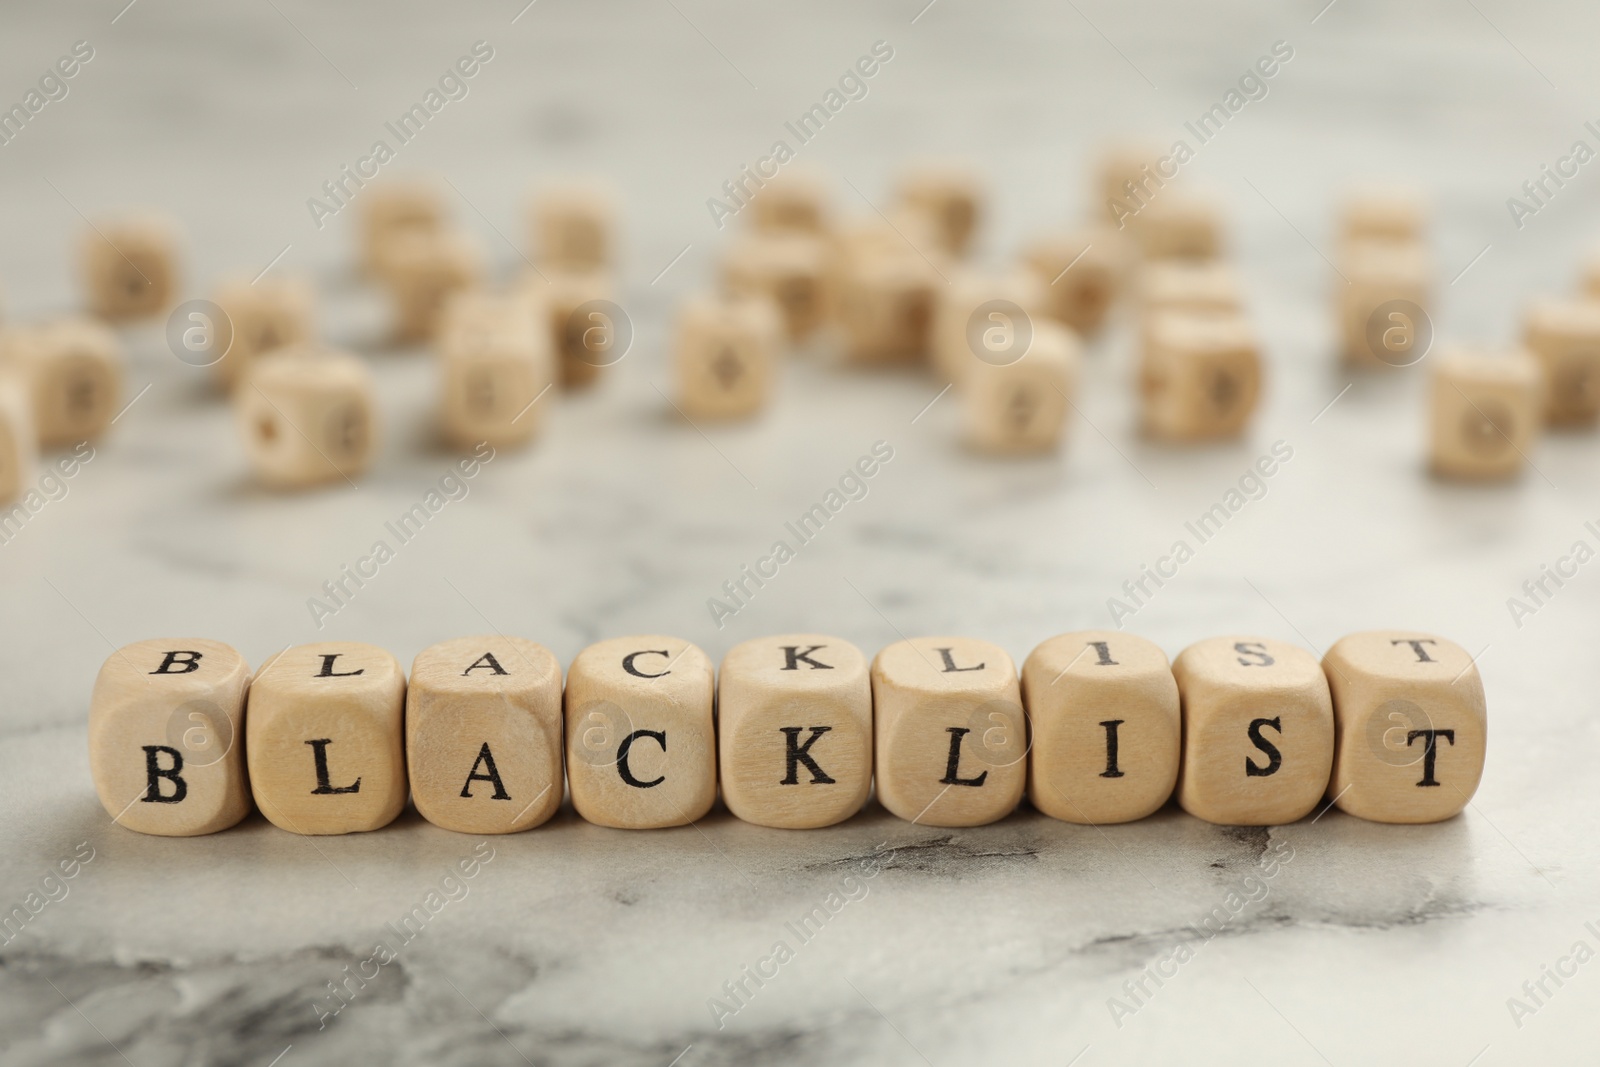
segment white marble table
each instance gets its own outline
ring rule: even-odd
[[[1422,376],[1351,380],[1332,366],[1327,308],[1332,201],[1352,177],[1401,175],[1435,191],[1442,336],[1506,341],[1528,296],[1569,289],[1598,214],[1593,163],[1518,230],[1504,201],[1586,133],[1600,86],[1588,55],[1600,18],[1577,5],[1306,3],[1107,4],[831,3],[774,9],[699,0],[537,4],[233,5],[120,1],[7,12],[0,40],[0,103],[9,104],[77,39],[96,55],[0,154],[0,283],[18,319],[74,306],[70,247],[86,216],[151,203],[183,221],[194,296],[231,270],[305,270],[320,280],[327,334],[372,359],[387,431],[380,459],[359,486],[285,498],[252,488],[226,410],[153,329],[129,332],[134,403],[60,498],[0,549],[0,908],[22,902],[62,859],[93,855],[0,953],[0,1052],[6,1063],[508,1064],[1324,1062],[1591,1063],[1600,969],[1582,966],[1520,1021],[1506,1003],[1583,941],[1600,949],[1594,631],[1600,576],[1587,568],[1518,629],[1504,602],[1599,519],[1600,439],[1586,433],[1544,439],[1518,484],[1490,489],[1439,486],[1422,471]],[[901,633],[970,632],[1022,656],[1046,635],[1108,622],[1105,602],[1279,439],[1295,457],[1129,624],[1173,653],[1203,635],[1252,630],[1322,649],[1346,631],[1389,625],[1437,630],[1482,654],[1493,722],[1486,778],[1470,811],[1443,826],[1383,828],[1341,815],[1273,830],[1220,830],[1177,812],[1106,830],[1065,825],[1027,811],[975,831],[914,828],[876,808],[827,832],[775,833],[716,813],[692,829],[634,834],[597,829],[565,811],[547,828],[480,846],[492,858],[337,1016],[326,990],[480,843],[406,816],[382,833],[300,840],[257,819],[207,840],[148,839],[113,827],[93,796],[85,750],[86,695],[110,647],[159,634],[228,640],[253,661],[317,635],[305,602],[446,471],[429,429],[433,369],[425,352],[387,350],[383,300],[351,280],[351,214],[316,230],[304,203],[480,38],[496,55],[393,164],[449,178],[460,217],[507,275],[520,266],[521,194],[536,176],[583,170],[610,173],[627,202],[624,300],[638,327],[634,351],[596,392],[555,401],[537,446],[498,458],[320,633],[384,644],[404,660],[440,638],[496,628],[544,641],[565,661],[594,638],[630,632],[676,632],[713,655],[760,632],[823,628],[873,651]],[[931,377],[837,371],[818,352],[789,363],[776,406],[754,425],[699,434],[669,412],[662,344],[675,301],[709,281],[720,242],[704,202],[879,39],[896,55],[801,155],[841,176],[841,203],[865,213],[907,156],[961,152],[980,160],[995,194],[983,255],[998,263],[1037,227],[1078,213],[1094,145],[1118,130],[1176,136],[1280,39],[1295,56],[1184,172],[1229,203],[1252,305],[1272,354],[1270,393],[1248,441],[1187,452],[1144,444],[1131,428],[1128,337],[1121,327],[1094,350],[1069,448],[1057,459],[994,464],[957,446],[954,406]],[[896,451],[872,486],[722,630],[704,603],[877,439]],[[855,896],[719,1029],[707,1004],[839,886]],[[1108,1000],[1184,945],[1191,957],[1129,1016],[1114,1018]],[[1265,888],[1210,940],[1194,930],[1234,889]]]

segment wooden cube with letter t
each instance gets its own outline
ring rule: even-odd
[[[717,796],[716,736],[713,717],[714,667],[702,649],[681,640],[656,634],[609,639],[583,649],[569,667],[565,705],[568,782],[574,806],[583,818],[598,825],[634,829],[680,826],[694,822],[709,811]]]
[[[407,677],[398,661],[383,648],[352,642],[326,642],[288,648],[265,664],[250,687],[246,737],[251,784],[258,807],[271,822],[286,830],[306,835],[339,834],[379,829],[397,817],[409,795],[402,736]]]
[[[720,767],[724,801],[736,817],[761,825],[785,828],[814,828],[838,823],[859,811],[870,793],[873,759],[872,695],[866,659],[856,647],[839,639],[814,633],[763,637],[736,645],[722,661],[718,690]]]
[[[1326,790],[1332,765],[1334,738],[1333,714],[1328,684],[1317,658],[1297,647],[1271,639],[1227,636],[1203,640],[1186,648],[1172,664],[1183,713],[1183,756],[1177,790],[1178,801],[1187,812],[1213,823],[1252,826],[1291,823],[1310,813]]]
[[[157,639],[138,642],[114,651],[99,671],[90,701],[89,742],[91,771],[101,803],[117,824],[143,833],[167,836],[194,836],[228,829],[251,811],[243,742],[246,691],[250,681],[250,667],[234,649],[219,642],[200,639]]]
[[[494,636],[456,638],[428,647],[414,660],[406,700],[406,755],[413,801],[424,818],[443,828],[466,833],[510,833],[541,825],[555,813],[563,799],[561,669],[556,657],[543,646],[525,639]]]
[[[882,649],[873,661],[871,674],[875,713],[875,757],[877,797],[886,808],[903,819],[930,826],[966,827],[992,823],[1013,812],[1021,797],[1026,779],[1026,727],[1016,670],[1010,657],[996,645],[975,639],[950,637],[903,640]]]

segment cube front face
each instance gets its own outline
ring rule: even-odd
[[[1053,323],[1036,323],[1032,349],[1019,361],[1002,366],[990,366],[979,361],[967,374],[963,399],[969,445],[978,451],[996,454],[1022,454],[1050,452],[1058,446],[1067,419],[1077,373],[1077,343],[1064,329]]]
[[[885,808],[903,819],[929,826],[967,827],[992,823],[1013,812],[1022,795],[1026,778],[1027,733],[1018,680],[1013,662],[999,646],[968,638],[916,638],[892,644],[878,653],[871,670],[876,732],[875,759],[877,797]]]
[[[1471,656],[1460,646],[1432,635],[1403,631],[1377,631],[1349,635],[1332,645],[1323,661],[1332,695],[1336,732],[1333,774],[1327,791],[1341,810],[1369,820],[1388,823],[1428,823],[1450,818],[1467,806],[1480,781],[1485,756],[1487,721],[1483,686]]]
[[[171,303],[177,288],[177,243],[164,227],[152,223],[136,225],[105,225],[85,237],[83,270],[90,311],[97,317],[109,321],[128,321],[151,317],[160,313]]]
[[[723,264],[722,273],[725,289],[734,296],[764,295],[774,301],[782,313],[784,330],[792,340],[802,340],[811,335],[821,323],[823,315],[825,247],[820,238],[798,233],[757,235],[733,246]]]
[[[291,488],[355,478],[365,470],[375,449],[376,428],[371,379],[356,358],[339,355],[314,356],[301,349],[262,358],[235,394],[236,416],[248,455],[259,478],[271,487]]]
[[[929,220],[941,247],[950,254],[961,256],[966,253],[976,228],[982,207],[982,194],[976,179],[966,174],[953,172],[947,173],[932,170],[908,175],[901,183],[900,196],[903,203]]]
[[[246,733],[251,786],[260,811],[278,827],[308,836],[377,830],[391,822],[403,808],[409,791],[404,748],[405,672],[397,660],[383,648],[351,642],[331,642],[292,647],[263,665],[250,688]]]
[[[1276,825],[1294,822],[1312,811],[1328,786],[1335,742],[1329,686],[1317,659],[1300,648],[1270,639],[1250,637],[1217,637],[1189,646],[1174,660],[1173,671],[1183,704],[1183,756],[1176,796],[1184,809],[1200,818],[1223,825]]]
[[[1556,425],[1578,425],[1592,423],[1600,413],[1600,301],[1590,300],[1538,301],[1530,308],[1525,325],[1525,345],[1542,365],[1545,382],[1545,423]]]
[[[405,736],[410,790],[418,811],[434,825],[462,833],[512,833],[543,824],[557,811],[563,798],[562,679],[559,662],[547,648],[526,639],[491,636],[456,638],[426,648],[414,661],[406,699]]]
[[[840,323],[846,338],[848,359],[860,363],[910,361],[922,358],[930,348],[932,322],[936,303],[933,271],[913,253],[879,252],[860,252],[861,260],[846,269],[839,300]]]
[[[614,208],[608,196],[599,189],[548,190],[536,198],[532,211],[534,244],[542,262],[565,269],[590,270],[610,265]]]
[[[685,310],[679,324],[676,357],[679,405],[689,417],[736,418],[752,415],[764,405],[770,392],[780,328],[774,307],[762,298],[744,299],[711,299],[692,302]]]
[[[245,699],[251,671],[241,656],[228,645],[201,639],[155,639],[124,646],[109,657],[98,674],[90,703],[89,744],[91,769],[101,804],[117,824],[143,833],[167,836],[195,836],[227,829],[242,820],[252,808],[245,764]]]
[[[717,741],[713,720],[714,670],[703,650],[682,640],[657,634],[611,639],[585,648],[569,667],[565,701],[567,775],[574,807],[585,820],[604,826],[639,829],[686,825],[707,814],[715,800],[717,787]]]
[[[227,285],[218,291],[214,302],[228,315],[232,341],[223,356],[214,365],[218,379],[230,390],[243,378],[256,358],[271,351],[312,341],[313,296],[309,285],[300,279],[262,278],[254,284],[242,281]]]
[[[1038,645],[1023,664],[1021,684],[1030,724],[1028,796],[1034,806],[1054,818],[1081,824],[1104,824],[1131,821],[1152,814],[1171,798],[1179,772],[1182,728],[1178,690],[1165,654],[1153,643],[1120,631],[1090,631],[1060,635]]]
[[[1201,440],[1233,438],[1243,432],[1256,407],[1261,389],[1261,359],[1250,329],[1239,316],[1227,313],[1215,315],[1174,311],[1156,313],[1150,329],[1150,342],[1141,367],[1140,382],[1144,429],[1150,436],[1171,440]]]
[[[1432,327],[1425,321],[1432,304],[1430,279],[1432,267],[1427,251],[1415,243],[1363,240],[1354,241],[1341,251],[1343,283],[1336,286],[1343,358],[1351,365],[1375,368],[1410,366],[1425,356],[1432,341]]]
[[[1108,228],[1077,234],[1044,237],[1027,248],[1025,258],[1042,288],[1048,313],[1084,337],[1092,337],[1100,331],[1120,288],[1121,264],[1118,252],[1122,242],[1121,236]]]
[[[122,354],[115,336],[102,325],[74,318],[47,325],[22,341],[21,347],[32,384],[34,419],[40,443],[47,446],[71,444],[99,437],[116,415],[122,389]]]
[[[951,382],[960,385],[976,365],[1014,361],[1026,349],[1037,323],[1043,319],[1043,294],[1039,280],[1030,272],[1020,270],[998,275],[965,272],[953,278],[949,287],[938,295],[932,330],[932,353],[939,373]]]
[[[614,300],[611,278],[602,271],[570,271],[547,268],[543,280],[535,276],[525,284],[545,309],[559,383],[564,388],[582,387],[595,381],[604,369],[626,354],[617,350],[619,325],[609,312],[596,308],[584,309],[586,304]]]
[[[724,801],[736,817],[764,826],[801,829],[833,825],[859,812],[871,791],[873,759],[873,706],[868,664],[861,652],[849,643],[827,635],[797,634],[759,638],[733,647],[722,662],[719,683],[719,766]]]
[[[521,354],[507,353],[496,356],[446,358],[443,363],[442,427],[447,440],[458,447],[470,447],[482,441],[499,447],[524,443],[536,433],[541,422],[535,402],[551,380],[549,366],[530,351]]]
[[[404,233],[390,239],[386,273],[395,309],[395,335],[400,341],[423,341],[436,336],[445,305],[453,294],[477,286],[482,276],[481,258],[476,247],[465,239],[450,233]]]
[[[1432,468],[1440,475],[1471,480],[1493,480],[1509,478],[1519,472],[1539,426],[1540,384],[1537,370],[1529,357],[1521,355],[1504,357],[1445,357],[1435,364],[1432,388],[1431,427]]]

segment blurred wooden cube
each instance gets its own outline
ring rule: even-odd
[[[933,318],[939,287],[944,283],[935,267],[915,251],[862,251],[852,255],[840,268],[837,303],[838,324],[844,336],[846,360],[863,364],[919,361],[927,357],[931,347]]]
[[[98,438],[118,415],[123,388],[124,356],[116,336],[105,325],[88,318],[63,318],[13,332],[8,348],[7,362],[26,384],[31,398],[33,423],[42,447],[73,444]]]
[[[31,399],[26,383],[17,375],[0,366],[0,505],[8,504],[23,497],[32,484],[35,476],[38,456],[38,435],[34,424]],[[5,524],[6,515],[0,515],[0,544],[14,535],[14,531]]]
[[[1551,425],[1592,424],[1600,412],[1600,299],[1575,299],[1541,298],[1529,303],[1524,319],[1524,346],[1542,365],[1545,384],[1544,421]]]
[[[482,257],[478,246],[463,235],[447,231],[403,230],[390,238],[386,254],[384,278],[391,293],[395,310],[395,337],[401,341],[424,341],[434,339],[444,305],[452,294],[480,285],[483,274]]]
[[[1242,433],[1255,410],[1261,389],[1262,361],[1254,330],[1244,316],[1230,312],[1214,313],[1163,311],[1152,315],[1146,330],[1147,344],[1141,363],[1139,381],[1143,429],[1151,437],[1174,441],[1195,441],[1231,438]]]
[[[1081,345],[1068,328],[1051,320],[1039,319],[1032,324],[1032,337],[1025,353],[1009,361],[992,363],[980,358],[974,360],[965,377],[962,396],[968,445],[980,452],[1003,455],[1045,453],[1057,448],[1070,412],[1081,361]]]
[[[244,439],[246,452],[258,478],[272,488],[296,488],[360,477],[375,454],[376,421],[372,378],[361,360],[347,354],[298,345],[260,357],[234,395],[236,419]]]
[[[1502,480],[1519,474],[1539,430],[1544,387],[1541,369],[1532,357],[1520,349],[1498,354],[1457,348],[1443,351],[1434,359],[1431,392],[1431,465],[1437,475],[1466,480]]]
[[[1098,227],[1075,232],[1049,234],[1033,241],[1023,251],[1023,261],[1035,274],[1041,284],[1044,310],[1085,338],[1091,338],[1100,332],[1120,289],[1124,270],[1125,238],[1112,227]]]
[[[782,329],[778,308],[765,297],[742,298],[702,296],[689,300],[679,314],[675,350],[678,407],[689,418],[729,419],[749,417],[759,411],[768,400],[777,371],[778,348]]]
[[[800,232],[779,232],[773,233],[755,233],[736,240],[728,249],[722,262],[722,283],[726,291],[735,296],[763,295],[772,300],[782,312],[787,333],[791,340],[800,341],[812,335],[823,320],[827,246],[820,237]]]
[[[173,303],[179,287],[179,249],[175,231],[167,222],[152,217],[102,222],[84,235],[82,249],[82,273],[88,308],[92,315],[112,323],[145,319],[159,315]]]
[[[1244,306],[1242,285],[1234,266],[1222,260],[1190,260],[1174,259],[1143,263],[1136,277],[1136,294],[1141,348],[1148,349],[1151,343],[1150,328],[1161,312],[1173,310],[1217,314],[1232,313],[1243,314]]]
[[[969,170],[961,166],[928,164],[916,166],[902,174],[898,181],[896,193],[898,201],[913,212],[923,215],[930,223],[940,247],[949,255],[959,258],[967,255],[982,214],[984,196],[980,179]]]
[[[362,265],[368,273],[381,277],[389,271],[389,257],[396,238],[403,236],[437,236],[446,230],[446,213],[441,195],[436,187],[426,182],[407,180],[387,180],[372,183],[360,195]]]
[[[213,365],[224,388],[231,391],[245,375],[256,357],[283,347],[309,342],[314,338],[313,316],[314,298],[312,288],[305,279],[266,276],[251,282],[241,277],[227,280],[217,290],[213,301],[226,315],[227,342],[222,355]]]
[[[615,198],[603,184],[596,182],[573,182],[544,188],[533,196],[529,212],[531,244],[542,267],[578,272],[607,269],[613,266],[616,219]]]
[[[1345,362],[1368,367],[1402,367],[1414,364],[1426,355],[1434,337],[1430,315],[1432,263],[1425,249],[1417,243],[1365,240],[1348,243],[1340,252],[1340,271],[1343,277],[1335,282],[1336,308]]]
[[[829,207],[831,189],[826,179],[816,172],[801,170],[785,170],[766,181],[749,202],[751,224],[755,229],[765,232],[798,232],[819,237],[830,229],[831,221]]]
[[[440,330],[439,345],[442,378],[441,425],[445,438],[454,445],[467,448],[484,441],[499,448],[528,441],[537,431],[542,419],[541,405],[535,403],[554,382],[554,363],[550,347],[548,316],[535,291],[525,287],[504,295],[470,291],[455,294],[446,306]]]
[[[959,386],[977,361],[1004,362],[1026,350],[1035,323],[1045,319],[1043,285],[1031,271],[1021,268],[998,274],[962,268],[952,272],[949,285],[937,288],[931,346],[937,374]]]
[[[1122,230],[1126,211],[1137,208],[1155,194],[1168,181],[1154,170],[1164,151],[1156,144],[1134,142],[1124,142],[1111,145],[1102,154],[1098,167],[1097,189],[1101,202],[1095,205],[1095,212],[1114,227]]]
[[[1341,209],[1339,227],[1341,239],[1345,241],[1384,241],[1408,243],[1419,243],[1425,239],[1428,217],[1426,200],[1414,190],[1402,187],[1369,187],[1354,190],[1344,199]]]
[[[1156,195],[1128,224],[1145,259],[1166,259],[1171,258],[1204,259],[1218,257],[1222,252],[1222,216],[1219,207],[1211,200],[1169,190]]]

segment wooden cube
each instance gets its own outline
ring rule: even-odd
[[[902,174],[897,187],[897,200],[907,208],[926,217],[932,226],[940,248],[953,257],[965,256],[971,245],[983,208],[983,191],[978,177],[964,168],[947,165],[922,165]]]
[[[569,667],[565,699],[568,786],[577,812],[588,821],[609,827],[643,829],[687,825],[706,815],[717,795],[717,744],[713,713],[713,664],[701,649],[678,639],[657,635],[614,638],[584,648]]]
[[[226,829],[240,822],[252,808],[245,763],[245,705],[251,670],[243,658],[230,646],[205,639],[152,639],[131,644],[111,653],[98,674],[90,700],[89,749],[91,771],[101,804],[117,824],[142,833],[166,836],[196,836]]]
[[[532,243],[541,265],[569,271],[593,271],[612,267],[616,208],[612,194],[602,185],[595,183],[574,183],[546,188],[533,197],[529,214]]]
[[[1147,351],[1151,343],[1150,328],[1160,312],[1172,310],[1208,313],[1242,313],[1244,309],[1242,284],[1235,269],[1223,260],[1189,260],[1175,259],[1154,261],[1142,265],[1137,276],[1136,293],[1141,347]]]
[[[406,696],[405,747],[411,794],[418,811],[429,821],[448,830],[474,834],[513,833],[543,824],[559,809],[564,794],[563,759],[562,672],[556,657],[542,645],[516,637],[482,636],[450,639],[421,651],[413,663]]]
[[[1093,337],[1100,332],[1119,290],[1124,269],[1125,237],[1112,228],[1100,227],[1082,231],[1046,235],[1029,244],[1023,252],[1024,263],[1034,272],[1041,284],[1045,311],[1084,337]]]
[[[252,282],[241,277],[225,281],[215,293],[214,302],[227,317],[228,344],[214,366],[218,378],[225,389],[232,390],[245,376],[250,365],[260,356],[280,348],[310,342],[314,336],[313,316],[314,298],[311,287],[304,278],[264,276]]]
[[[801,170],[785,170],[763,183],[749,203],[751,223],[756,230],[767,232],[799,232],[819,236],[827,232],[830,227],[829,201],[831,194],[828,182],[818,173]]]
[[[292,488],[353,479],[367,468],[375,452],[377,425],[371,377],[362,361],[351,355],[301,345],[259,358],[233,397],[236,417],[252,467],[262,482],[274,488]]]
[[[1542,372],[1534,359],[1521,349],[1500,353],[1453,348],[1442,351],[1434,360],[1431,391],[1431,466],[1436,475],[1467,480],[1500,480],[1519,474],[1540,427],[1540,409],[1544,391]]]
[[[1187,647],[1172,664],[1182,704],[1183,754],[1177,789],[1178,802],[1187,812],[1215,824],[1250,826],[1289,824],[1309,814],[1326,791],[1331,771],[1334,740],[1333,715],[1328,683],[1316,658],[1299,647],[1264,638],[1230,636],[1207,639]]]
[[[1414,631],[1376,631],[1351,634],[1336,642],[1322,658],[1332,697],[1335,726],[1335,753],[1328,793],[1342,811],[1370,820],[1388,823],[1428,823],[1450,818],[1465,808],[1480,782],[1486,746],[1486,704],[1482,683],[1470,653],[1450,641]]]
[[[1343,202],[1340,219],[1340,234],[1343,241],[1366,241],[1421,242],[1425,236],[1428,212],[1424,198],[1414,190],[1397,187],[1372,187],[1353,191]]]
[[[738,240],[729,247],[722,264],[722,282],[726,292],[736,296],[764,296],[772,300],[782,312],[786,331],[790,339],[800,341],[812,335],[823,320],[827,247],[820,237],[801,233],[755,233]]]
[[[546,267],[541,275],[528,271],[522,282],[546,310],[558,383],[563,389],[580,388],[592,384],[604,370],[625,356],[632,340],[632,326],[616,305],[612,279],[603,271],[566,271]]]
[[[764,826],[803,829],[832,825],[853,816],[865,803],[871,790],[873,759],[873,705],[867,660],[855,646],[837,638],[812,633],[757,638],[734,646],[722,661],[718,686],[720,773],[724,802],[736,817]]]
[[[981,452],[1012,455],[1049,452],[1057,448],[1071,409],[1082,351],[1074,333],[1056,322],[1041,319],[1033,324],[1031,344],[1024,355],[1013,362],[991,364],[981,359],[974,360],[965,378],[962,397],[968,445]]]
[[[1094,825],[1132,821],[1153,814],[1171,798],[1179,772],[1182,728],[1178,689],[1165,653],[1153,642],[1119,631],[1091,631],[1059,635],[1043,642],[1025,659],[1020,684],[1031,730],[1027,795],[1035,808],[1055,818],[1074,823]]]
[[[997,646],[974,638],[937,637],[906,640],[886,646],[874,659],[871,670],[876,729],[875,764],[877,797],[884,807],[901,818],[927,826],[965,827],[992,823],[1013,812],[1022,795],[1026,777],[1027,735],[1017,674],[1010,657]]]
[[[1139,372],[1143,429],[1151,437],[1174,441],[1195,441],[1232,438],[1242,433],[1256,407],[1261,387],[1262,363],[1254,331],[1242,314],[1165,311],[1152,315],[1146,330],[1148,341]]]
[[[1600,413],[1600,299],[1559,299],[1546,298],[1532,301],[1524,318],[1524,346],[1541,363],[1546,386],[1543,413],[1545,423],[1551,425],[1575,425],[1592,424]]]
[[[289,648],[265,663],[250,686],[246,741],[251,786],[257,806],[273,824],[297,834],[324,835],[376,830],[390,823],[402,810],[409,791],[404,749],[405,673],[399,662],[383,648],[352,642],[325,642]]]
[[[1220,210],[1213,201],[1168,190],[1157,195],[1129,222],[1137,245],[1146,259],[1186,258],[1201,259],[1218,257],[1222,251],[1222,219]]]
[[[1164,186],[1167,180],[1155,172],[1155,166],[1164,153],[1157,144],[1127,142],[1110,146],[1102,156],[1099,166],[1097,188],[1101,203],[1095,205],[1096,213],[1103,213],[1107,222],[1120,229],[1130,210],[1136,209]]]
[[[1034,323],[1045,319],[1043,287],[1038,278],[1029,270],[1017,269],[1001,274],[969,270],[953,271],[949,285],[937,287],[932,337],[934,364],[939,376],[959,386],[973,365],[978,362],[997,363],[1015,359],[1027,350],[1034,333]]]
[[[474,243],[462,235],[447,231],[405,230],[394,235],[389,241],[384,276],[390,290],[395,310],[395,335],[399,341],[421,341],[434,339],[446,303],[453,293],[480,285],[483,273],[481,252]]]
[[[179,288],[178,241],[171,227],[162,220],[147,218],[101,223],[85,234],[82,249],[82,271],[88,309],[94,316],[113,323],[144,319],[159,315],[171,305]]]
[[[1400,367],[1412,365],[1425,356],[1433,341],[1430,257],[1420,244],[1385,241],[1363,240],[1350,243],[1340,251],[1340,277],[1334,284],[1344,360],[1352,365],[1371,367]]]
[[[389,257],[395,238],[407,235],[437,235],[445,230],[446,214],[441,194],[432,184],[414,181],[382,181],[363,189],[360,198],[362,227],[361,236],[363,266],[370,273],[383,277],[389,269]]]
[[[105,326],[88,318],[66,318],[16,332],[9,347],[8,362],[28,385],[33,411],[33,422],[42,446],[67,445],[94,439],[104,433],[120,410],[125,358],[116,336]]]
[[[471,447],[482,441],[503,448],[526,442],[537,432],[545,404],[536,402],[555,381],[546,310],[527,288],[505,295],[492,295],[476,291],[457,293],[447,306],[441,327],[439,344],[443,381],[441,400],[441,427],[446,440],[457,447]]]
[[[904,250],[897,252],[860,252],[842,267],[839,277],[837,304],[839,326],[844,335],[846,359],[854,363],[869,364],[921,361],[929,352],[937,288],[943,283],[935,268],[917,252]]]
[[[22,498],[33,482],[38,455],[38,438],[33,419],[31,400],[25,383],[12,373],[0,371],[0,505]],[[0,541],[11,535],[4,523],[4,516],[0,516]]]
[[[686,303],[679,317],[675,354],[678,406],[689,419],[733,419],[751,417],[767,403],[777,371],[778,346],[782,329],[780,316],[774,304],[764,297],[728,298],[701,296]]]

